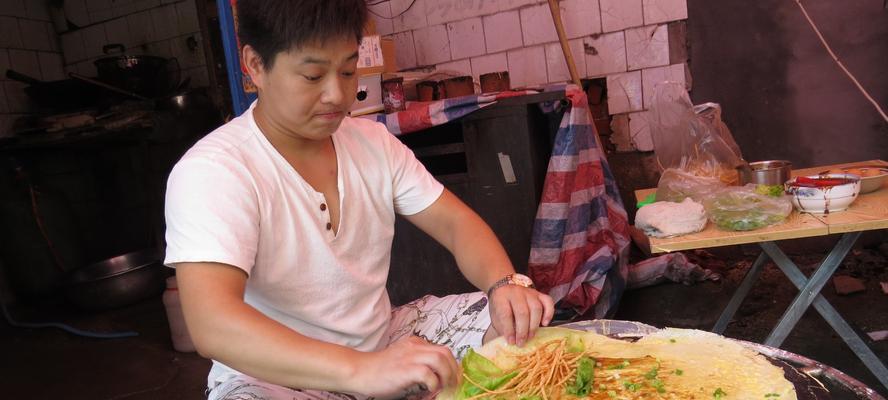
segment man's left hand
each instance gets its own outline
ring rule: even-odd
[[[507,285],[494,289],[489,298],[491,319],[493,327],[498,333],[505,337],[509,344],[523,346],[526,341],[532,338],[537,328],[541,326],[548,326],[554,315],[554,303],[550,296],[539,292],[534,289],[515,285]]]

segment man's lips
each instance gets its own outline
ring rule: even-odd
[[[326,112],[316,113],[314,114],[315,116],[316,117],[324,119],[332,119],[340,117],[344,114],[342,111],[328,111],[330,112]]]

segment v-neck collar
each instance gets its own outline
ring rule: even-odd
[[[289,171],[302,188],[309,196],[317,198],[323,198],[325,203],[327,203],[325,195],[312,187],[268,139],[259,127],[255,120],[254,110],[255,102],[248,111],[250,115],[249,121],[255,135],[257,135],[261,143],[270,151],[277,162],[284,163]],[[326,230],[325,227],[328,221],[317,220],[322,226],[322,230],[326,231],[330,233],[330,240],[334,240],[339,237],[343,229],[344,213],[343,200],[344,196],[342,179],[343,175],[342,168],[343,164],[341,154],[339,150],[342,149],[337,134],[342,125],[340,123],[340,127],[330,136],[335,154],[337,170],[337,190],[339,198],[339,211],[337,229]],[[325,214],[330,215],[328,207]]]

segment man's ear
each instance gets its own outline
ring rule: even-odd
[[[241,59],[246,70],[255,85],[261,90],[264,86],[265,69],[262,59],[256,50],[249,45],[244,45],[242,49]]]

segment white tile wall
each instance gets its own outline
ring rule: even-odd
[[[60,40],[59,36],[55,31],[52,24],[46,24],[46,28],[47,34],[50,39],[50,50],[56,52],[61,52],[60,44]]]
[[[389,35],[394,32],[394,27],[392,19],[391,6],[389,1],[385,1],[377,4],[368,3],[369,15],[374,22],[377,34],[382,35]]]
[[[4,0],[0,2],[0,15],[22,17],[26,16],[27,13],[25,7],[24,0]]]
[[[643,0],[644,24],[653,24],[685,19],[688,19],[687,0]]]
[[[0,85],[0,114],[10,113],[9,105],[6,97],[4,85]],[[4,134],[5,127],[0,125],[0,137]],[[3,118],[3,115],[0,115],[0,118]]]
[[[601,32],[601,17],[598,0],[563,0],[560,4],[562,20],[567,38],[572,39]]]
[[[49,35],[46,28],[47,22],[27,19],[21,19],[18,21],[22,42],[22,48],[46,51],[50,51],[52,48]]]
[[[418,29],[413,31],[414,40],[416,51],[416,61],[418,66],[428,66],[446,62],[451,60],[450,55],[450,46],[445,25],[436,25],[429,27]]]
[[[541,2],[541,0],[496,0],[498,7],[498,11],[504,11],[519,8],[528,5],[537,4]]]
[[[628,114],[629,126],[629,135],[632,143],[636,150],[641,151],[654,151],[653,142],[650,129],[649,120],[650,113],[647,111],[642,111]]]
[[[34,105],[28,96],[26,95],[24,90],[27,85],[23,83],[15,81],[3,81],[9,112],[14,113],[27,113],[34,109]]]
[[[602,28],[604,32],[610,32],[643,25],[642,0],[600,0],[600,4]]]
[[[72,24],[77,27],[84,27],[90,23],[90,19],[87,7],[86,0],[64,0],[64,14],[66,19]]]
[[[4,48],[0,48],[0,71],[4,71],[11,67],[8,50]],[[0,80],[6,79],[4,75],[0,74]]]
[[[548,3],[520,9],[520,18],[523,41],[525,46],[529,46],[558,40],[558,38]]]
[[[429,25],[451,22],[495,13],[500,10],[496,0],[431,0],[427,2],[426,7]]]
[[[668,33],[666,25],[655,25],[629,29],[625,30],[626,40],[627,62],[629,70],[632,70],[667,65],[669,62],[669,52]]]
[[[472,73],[474,80],[480,82],[480,76],[487,73],[495,72],[508,71],[508,59],[506,53],[501,53],[491,54],[473,58],[471,60]]]
[[[150,12],[148,11],[144,11],[129,15],[126,16],[126,17],[130,32],[132,43],[132,45],[137,45],[150,42],[155,40],[156,36]]]
[[[511,86],[517,88],[528,86],[537,86],[547,83],[546,60],[544,46],[538,45],[539,46],[527,47],[510,51],[507,53]]]
[[[48,81],[61,80],[66,78],[61,54],[49,52],[38,52],[38,58],[43,80]]]
[[[43,21],[51,21],[48,6],[49,1],[37,0],[30,0],[24,2],[26,12],[25,16],[30,19],[38,20]]]
[[[43,79],[37,55],[37,52],[29,50],[9,49],[10,64],[11,64],[10,68],[26,75],[28,75],[39,80]]]
[[[627,72],[626,51],[625,40],[623,31],[616,32],[588,37],[583,39],[585,60],[587,76],[592,77],[598,77],[613,73]]]
[[[519,12],[517,11],[508,11],[483,17],[483,27],[485,34],[486,49],[488,53],[495,53],[507,50],[518,48],[523,46]]]
[[[86,58],[86,54],[83,41],[82,31],[73,31],[61,35],[61,45],[66,64],[71,64],[82,60]]]
[[[627,114],[614,115],[611,121],[612,134],[610,139],[618,152],[626,152],[635,150],[634,146],[631,139],[628,113]]]
[[[129,25],[125,17],[121,17],[109,21],[105,23],[106,33],[109,43],[118,43],[122,44],[126,47],[130,47],[134,45],[129,29]]]
[[[162,40],[171,38],[179,35],[180,33],[177,17],[176,8],[175,4],[171,4],[149,10],[154,27],[155,35],[155,40]]]
[[[95,23],[105,21],[113,18],[112,5],[112,0],[86,0],[86,7],[91,23]]]
[[[436,1],[434,0],[391,0],[390,5],[393,15],[398,17],[392,18],[394,32],[400,32],[408,30],[414,30],[428,26],[426,10],[426,5],[427,1]]]
[[[206,64],[205,55],[202,46],[199,45],[195,48],[193,50],[188,47],[188,38],[193,38],[199,44],[202,40],[199,34],[195,34],[191,35],[178,37],[169,41],[171,49],[171,56],[176,57],[182,69],[183,68],[189,68],[201,66]]]
[[[393,36],[395,47],[395,57],[397,69],[402,70],[414,68],[417,66],[416,54],[412,30],[391,35]]]
[[[670,66],[659,67],[642,70],[643,100],[644,108],[649,109],[654,98],[654,89],[656,85],[664,81],[668,81],[677,82],[689,88],[688,81],[686,78],[686,64],[675,64]]]
[[[462,59],[485,54],[486,50],[483,27],[481,18],[473,18],[446,24],[451,51],[451,55],[453,59]]]
[[[436,71],[444,71],[453,72],[459,75],[464,76],[472,76],[472,68],[470,60],[465,59],[463,60],[453,61],[448,63],[438,64],[436,67]]]
[[[545,49],[547,69],[549,83],[556,83],[567,82],[571,80],[569,72],[560,43],[560,42],[545,44]],[[578,74],[581,78],[587,76],[584,52],[583,39],[575,39],[568,41]]]
[[[7,48],[22,48],[22,41],[17,18],[4,16],[0,18],[0,47]]]
[[[632,72],[608,75],[606,79],[607,85],[608,109],[611,114],[617,114],[635,111],[641,111],[643,108],[643,99],[641,71],[630,71]]]
[[[84,51],[85,58],[95,58],[103,55],[103,46],[109,43],[105,30],[104,24],[97,24],[81,30],[83,39]]]

